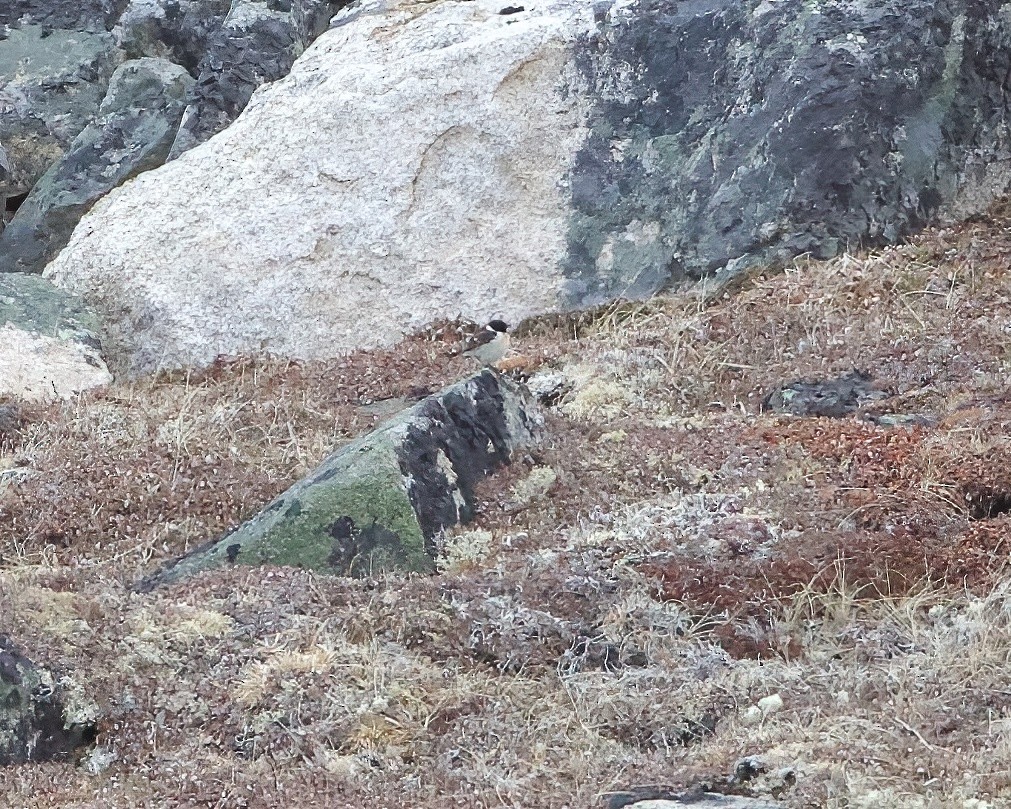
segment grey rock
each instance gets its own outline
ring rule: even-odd
[[[1,143],[0,146],[0,186],[2,186],[6,183],[10,176],[11,170],[11,165],[9,156]]]
[[[186,556],[137,585],[146,591],[202,570],[233,563],[294,565],[358,578],[387,571],[432,572],[441,530],[473,518],[475,484],[497,467],[509,462],[516,450],[536,440],[543,420],[523,387],[489,369],[425,399],[371,433],[337,450],[315,471],[286,491],[243,526]]]
[[[19,432],[21,425],[21,415],[20,408],[15,404],[7,403],[9,404],[0,404],[0,445],[2,445],[3,440],[12,436]]]
[[[81,298],[56,287],[48,281],[37,275],[10,273],[0,275],[0,326],[10,323],[22,329],[59,337],[73,337],[98,347],[99,320]]]
[[[210,35],[198,67],[198,78],[178,136],[171,150],[170,160],[229,126],[246,105],[257,87],[287,75],[296,57],[322,32],[335,12],[350,1],[304,0],[270,2],[263,0],[234,0],[219,30]]]
[[[95,119],[75,139],[64,156],[43,175],[0,236],[0,272],[41,272],[45,265],[67,242],[77,223],[98,199],[129,178],[163,163],[173,141],[184,107],[186,95],[193,81],[183,68],[161,59],[143,58],[123,63],[114,73]]]
[[[544,370],[536,373],[527,380],[527,387],[537,400],[543,404],[549,406],[556,404],[573,388],[574,384],[564,372],[555,370]]]
[[[6,178],[0,178],[0,198],[25,194],[50,166],[60,158],[73,140],[88,124],[96,113],[120,57],[111,35],[103,30],[95,32],[69,30],[27,24],[0,34],[0,138],[7,154],[9,167]]]
[[[9,273],[0,275],[0,396],[34,400],[67,397],[85,389],[107,385],[112,380],[101,355],[98,320],[80,298],[59,289],[38,275]]]
[[[40,25],[50,29],[63,29],[94,32],[108,30],[126,5],[127,0],[5,0],[0,7],[0,28],[20,24]]]
[[[748,797],[723,795],[718,793],[702,793],[685,799],[676,799],[672,800],[660,799],[641,801],[635,803],[627,804],[628,809],[683,809],[688,806],[694,809],[781,809],[782,804],[761,799]]]
[[[38,667],[15,648],[8,639],[0,637],[0,765],[5,766],[32,761],[45,761],[65,758],[77,748],[94,740],[98,730],[92,717],[78,717],[66,709],[60,687],[50,672]]]
[[[606,809],[681,809],[686,806],[695,809],[777,809],[782,805],[769,800],[711,792],[699,787],[680,792],[670,787],[656,786],[642,786],[623,791],[610,792],[605,795]]]
[[[735,763],[733,772],[726,782],[731,786],[741,788],[746,784],[751,794],[770,795],[776,798],[791,788],[797,783],[797,773],[793,767],[771,767],[762,756],[751,755],[740,759]]]
[[[802,253],[823,259],[844,250],[889,243],[939,217],[956,217],[982,207],[1009,186],[1011,139],[1008,93],[1011,85],[1011,22],[1006,5],[955,0],[824,1],[815,12],[806,0],[718,0],[702,3],[636,0],[601,11],[597,33],[581,44],[576,57],[595,103],[589,119],[591,134],[576,157],[571,180],[573,213],[566,264],[568,302],[580,306],[617,297],[643,297],[682,279],[713,273],[732,276],[754,265],[781,264]]]
[[[112,32],[118,44],[130,58],[153,57],[168,59],[184,67],[194,77],[198,74],[200,63],[212,38],[220,29],[231,5],[231,0],[131,0]]]
[[[770,393],[763,402],[763,409],[773,412],[787,413],[800,416],[819,416],[837,418],[852,414],[868,403],[888,397],[887,393],[876,385],[870,375],[856,370],[841,377],[818,381],[800,381],[789,384]]]

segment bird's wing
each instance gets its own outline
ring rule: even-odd
[[[465,353],[479,348],[495,340],[499,333],[492,330],[486,329],[475,334],[468,339],[464,350]]]

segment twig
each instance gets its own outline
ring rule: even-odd
[[[928,750],[933,750],[937,749],[934,745],[930,744],[922,735],[918,730],[897,717],[893,720],[904,729],[915,736]]]

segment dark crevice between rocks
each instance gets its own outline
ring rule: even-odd
[[[9,221],[18,210],[27,197],[29,192],[25,192],[6,197],[4,208],[4,216],[6,221]]]

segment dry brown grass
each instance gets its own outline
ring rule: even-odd
[[[788,807],[998,807],[1011,803],[1011,693],[1005,681],[1011,646],[1008,523],[1011,506],[1007,325],[1011,320],[1011,231],[998,210],[990,219],[923,235],[902,247],[753,278],[735,295],[708,303],[695,291],[527,322],[518,332],[523,374],[545,367],[566,377],[568,391],[548,414],[549,439],[481,486],[479,519],[446,538],[438,576],[351,582],[283,568],[218,571],[145,595],[126,586],[144,572],[245,518],[343,441],[369,428],[396,406],[467,372],[466,361],[450,356],[456,325],[446,324],[397,348],[319,364],[229,359],[203,372],[128,383],[72,404],[21,408],[19,432],[0,436],[0,610],[4,630],[64,679],[79,714],[100,713],[100,742],[79,761],[0,771],[0,789],[10,806],[62,807],[477,806],[596,806],[607,791],[647,783],[776,795]],[[762,412],[764,398],[785,382],[839,376],[856,369],[869,373],[885,395],[847,419],[801,418]],[[745,784],[727,781],[737,759],[760,755],[768,772]],[[913,415],[916,426],[889,426]]]

